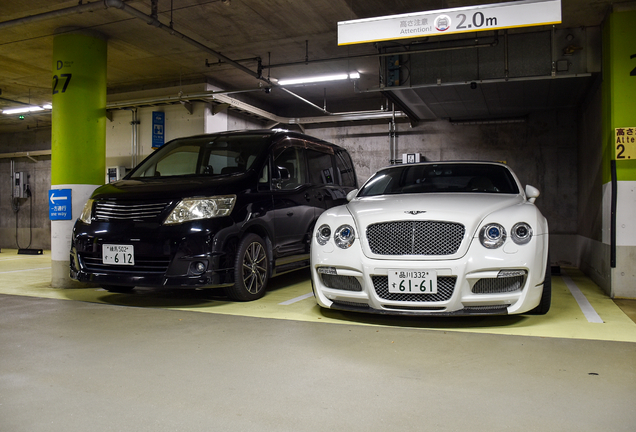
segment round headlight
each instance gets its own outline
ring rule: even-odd
[[[355,239],[355,232],[352,226],[348,225],[342,225],[338,227],[334,234],[334,239],[337,246],[343,249],[347,249],[354,243]]]
[[[511,236],[512,240],[517,244],[521,245],[526,244],[531,240],[533,233],[532,229],[528,223],[521,222],[514,225],[512,229]]]
[[[502,225],[495,223],[491,223],[484,226],[481,230],[479,235],[481,244],[485,247],[490,249],[494,249],[499,247],[503,245],[507,237],[506,231]]]
[[[331,236],[331,230],[329,226],[325,224],[319,227],[316,233],[316,238],[317,242],[321,245],[325,245],[327,243]]]

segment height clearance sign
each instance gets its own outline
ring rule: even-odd
[[[557,24],[561,22],[561,0],[524,0],[511,2],[421,12],[339,22],[338,27],[338,45],[344,45],[449,34],[532,26]]]

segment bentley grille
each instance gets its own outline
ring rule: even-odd
[[[457,252],[464,237],[465,229],[463,225],[458,223],[431,221],[396,221],[373,224],[367,227],[366,235],[371,251],[378,255],[451,255]]]

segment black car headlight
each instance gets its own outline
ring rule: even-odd
[[[519,245],[527,244],[531,240],[533,233],[532,229],[528,223],[521,222],[514,225],[511,232],[511,237],[514,242]]]
[[[334,234],[334,240],[337,246],[343,249],[347,249],[354,243],[355,239],[355,232],[352,226],[348,225],[342,225],[337,228]]]
[[[92,209],[94,200],[92,199],[88,199],[79,218],[79,220],[86,224],[90,224],[91,223],[92,215]]]
[[[479,236],[481,244],[485,247],[489,249],[495,249],[503,245],[507,237],[507,235],[504,227],[497,223],[489,223],[484,226],[481,230]]]
[[[188,198],[181,200],[166,219],[164,224],[168,225],[184,223],[184,222],[226,216],[230,214],[234,206],[236,199],[236,195],[228,195],[226,196],[220,196],[196,198]]]

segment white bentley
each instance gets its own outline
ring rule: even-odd
[[[529,184],[524,190],[516,176],[505,164],[484,162],[433,162],[392,166],[378,171],[360,188],[349,193],[347,204],[325,211],[316,222],[311,245],[311,276],[315,296],[320,307],[342,310],[389,314],[428,315],[547,314],[551,301],[551,276],[548,258],[548,223],[534,203],[540,192]]]

